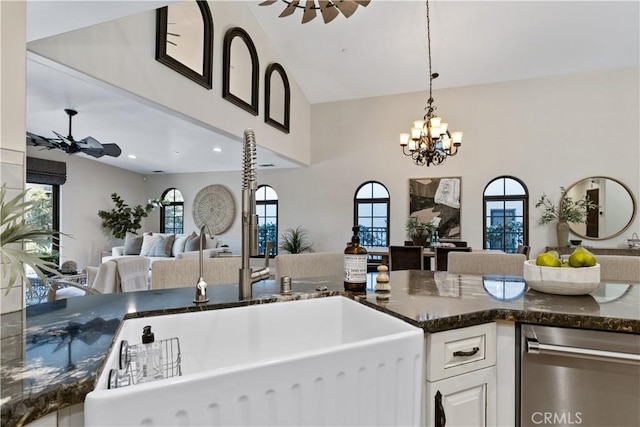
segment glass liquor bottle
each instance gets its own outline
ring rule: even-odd
[[[352,227],[353,235],[350,243],[344,251],[344,267],[345,271],[344,288],[346,291],[362,293],[366,291],[367,267],[367,250],[360,246],[359,232],[360,228],[359,226]]]

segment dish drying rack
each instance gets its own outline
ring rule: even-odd
[[[144,382],[143,369],[139,355],[146,351],[145,344],[130,345],[127,340],[123,340],[120,345],[119,360],[119,369],[111,369],[109,373],[107,388],[109,389],[126,387]],[[181,356],[179,340],[175,337],[156,341],[162,352],[162,359],[163,363],[160,367],[161,377],[156,380],[169,378],[182,375],[181,368]],[[145,381],[149,383],[149,378]]]
[[[631,239],[627,239],[629,248],[634,249],[640,249],[640,238],[639,238],[637,233],[634,232]]]

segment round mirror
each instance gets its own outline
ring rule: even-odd
[[[571,232],[586,239],[601,240],[612,238],[622,233],[630,226],[634,219],[637,211],[637,204],[634,196],[630,189],[623,183],[613,178],[598,176],[593,176],[579,181],[567,188],[567,196],[575,200],[588,196],[599,208],[588,211],[586,224],[569,224]]]

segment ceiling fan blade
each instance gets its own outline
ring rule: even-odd
[[[259,6],[267,6],[272,4],[278,1],[279,0],[266,0],[259,4]]]
[[[115,157],[119,157],[121,153],[121,149],[120,148],[117,144],[113,143],[106,143],[108,144],[103,144],[103,154],[109,156]]]
[[[325,24],[329,23],[339,15],[339,12],[336,7],[330,5],[330,2],[327,0],[319,0],[320,9]]]
[[[101,148],[86,148],[88,149],[83,149],[79,151],[83,153],[89,155],[93,157],[98,158],[102,157],[104,154],[104,150]]]
[[[54,131],[52,131],[58,138],[68,146],[72,146],[73,145],[75,141],[71,140],[64,136]]]
[[[312,20],[316,17],[317,13],[316,14],[315,1],[313,0],[306,0],[304,12],[302,18],[302,22],[303,24],[308,22]]]
[[[299,0],[292,0],[282,12],[279,16],[280,17],[285,17],[290,15],[293,14],[296,8],[299,3]]]
[[[351,0],[337,0],[333,2],[333,3],[342,14],[348,19],[357,9],[358,5],[355,1]]]
[[[26,132],[26,139],[27,145],[36,146],[40,146],[45,147],[51,149],[59,149],[61,145],[57,143],[57,142],[29,132]]]
[[[91,148],[100,149],[102,148],[102,144],[94,138],[90,136],[76,142],[77,145],[82,148]]]
[[[368,6],[371,0],[355,0],[357,4],[358,4],[364,7]]]

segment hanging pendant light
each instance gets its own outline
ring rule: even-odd
[[[446,123],[434,113],[436,109],[432,93],[432,82],[440,75],[432,72],[430,26],[429,4],[427,0],[426,5],[427,38],[428,46],[429,88],[429,97],[427,102],[426,113],[422,120],[415,120],[410,133],[400,133],[400,144],[405,155],[410,156],[415,164],[421,166],[440,165],[449,157],[455,156],[462,143],[463,132],[450,132]]]

